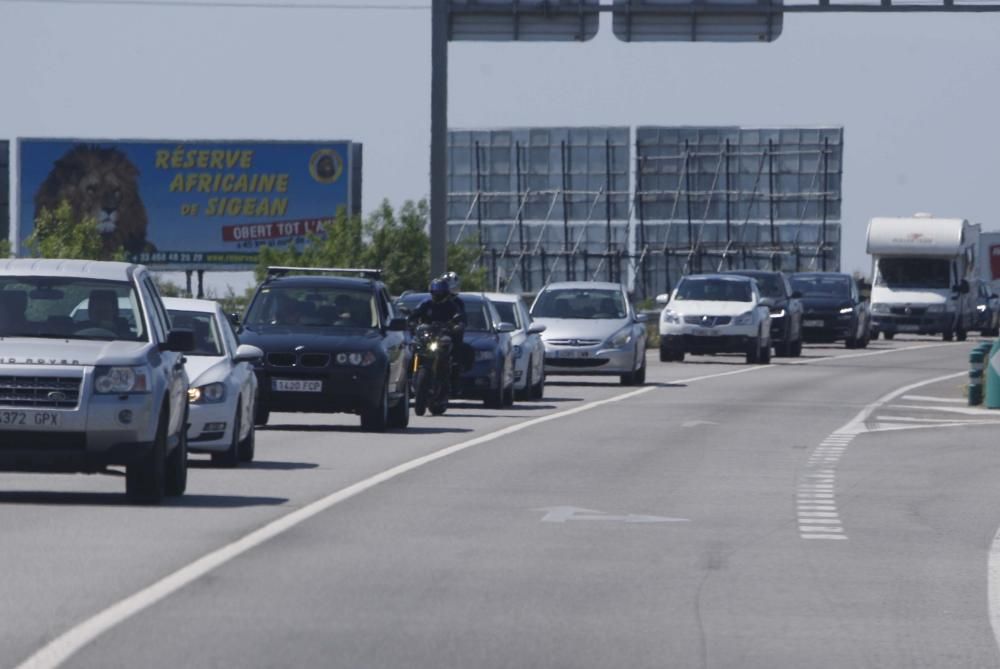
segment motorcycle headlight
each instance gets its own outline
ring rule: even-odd
[[[146,393],[150,392],[150,383],[151,373],[148,367],[98,367],[95,376],[95,391],[100,394],[115,394]]]
[[[665,310],[662,315],[662,321],[667,324],[680,324],[683,320],[683,316],[679,313],[672,310]]]
[[[218,403],[224,401],[226,396],[226,391],[224,383],[213,383],[202,386],[190,388],[188,392],[188,398],[190,403]]]
[[[439,346],[438,342],[434,341],[435,342],[431,342],[428,346],[429,351],[436,351],[439,347]]]
[[[607,340],[606,347],[611,348],[623,348],[631,342],[632,338],[631,328],[627,327],[619,331]]]
[[[733,320],[733,325],[739,326],[752,324],[753,320],[753,311],[749,311],[735,317]]]
[[[845,307],[840,309],[839,313],[842,315],[852,314],[853,312],[853,307]]]
[[[475,354],[475,361],[491,361],[495,359],[495,352],[492,350],[477,350]]]
[[[879,314],[887,314],[890,310],[888,305],[883,303],[873,303],[871,306],[872,313]]]

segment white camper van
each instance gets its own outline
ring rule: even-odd
[[[958,218],[937,218],[924,213],[906,218],[873,218],[868,226],[867,251],[873,258],[871,303],[872,309],[873,337],[880,331],[889,340],[897,333],[941,334],[944,340],[965,339],[967,331],[975,326],[975,298],[969,291],[978,278],[977,257],[979,245],[980,226]]]

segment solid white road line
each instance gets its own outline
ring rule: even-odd
[[[967,400],[955,398],[949,398],[932,396],[918,395],[908,395],[903,396],[901,399],[911,401],[924,401],[948,403],[966,404]]]
[[[134,594],[112,605],[57,637],[19,664],[16,669],[51,669],[59,666],[82,648],[109,630],[235,558],[329,509],[370,489],[426,465],[476,446],[493,441],[535,426],[636,397],[656,390],[659,386],[647,386],[630,392],[533,419],[439,450],[389,469],[331,494],[273,521],[235,541],[208,554]],[[933,344],[906,347],[865,353],[794,361],[790,364],[809,364],[933,348],[947,344]],[[668,382],[673,385],[690,383],[748,373],[764,369],[780,369],[782,365],[758,365],[725,372],[704,375]]]
[[[964,408],[957,407],[908,405],[898,404],[893,406],[894,409],[904,409],[924,411],[932,411],[968,415],[1000,418],[1000,414],[995,410],[985,409],[980,409],[968,407]]]

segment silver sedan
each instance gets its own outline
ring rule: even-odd
[[[645,383],[646,363],[646,316],[635,312],[624,289],[620,284],[600,282],[566,282],[547,285],[537,296],[531,308],[531,314],[535,322],[545,325],[546,329],[542,336],[545,348],[545,374],[596,375],[618,375],[623,385],[641,385]]]

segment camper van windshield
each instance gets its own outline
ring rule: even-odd
[[[899,288],[950,288],[950,264],[947,259],[933,258],[881,258],[878,263],[878,270],[877,285]]]

